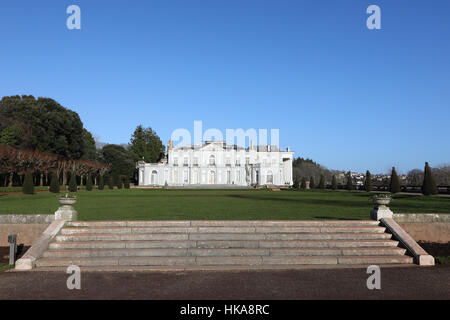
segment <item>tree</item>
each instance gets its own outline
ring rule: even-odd
[[[373,190],[373,185],[370,171],[368,170],[367,169],[365,178],[364,187],[366,192],[372,192]]]
[[[152,128],[145,128],[141,125],[136,127],[136,128],[130,140],[130,145],[129,150],[133,153],[135,162],[143,160],[148,163],[155,163],[159,160],[161,155],[166,150],[160,138]]]
[[[103,175],[99,175],[98,180],[98,190],[104,190],[104,179]]]
[[[51,98],[40,98],[36,99],[32,96],[19,96],[3,97],[0,101],[0,127],[19,126],[21,131],[21,141],[16,141],[14,146],[26,149],[38,150],[45,153],[51,153],[57,155],[61,158],[72,159],[80,159],[83,155],[85,147],[83,137],[83,125],[77,113],[63,107]],[[11,136],[11,129],[8,129],[4,139]],[[0,135],[4,137],[3,129]],[[14,133],[18,129],[13,129]],[[13,134],[16,138],[18,134]]]
[[[86,188],[87,191],[92,191],[93,188],[92,177],[90,173],[87,175]]]
[[[105,162],[111,164],[111,168],[110,173],[114,176],[124,175],[132,178],[136,167],[136,165],[133,154],[122,146],[116,145],[105,145],[101,151],[103,158]]]
[[[318,188],[323,190],[324,188],[325,190],[325,179],[323,173],[320,177],[320,179],[319,183]]]
[[[397,193],[401,191],[400,181],[395,169],[395,167],[392,168],[390,183],[390,192],[393,193]]]
[[[23,183],[22,190],[24,194],[34,194],[34,186],[33,179],[31,171],[27,171],[25,175],[24,181]]]
[[[296,189],[300,188],[299,187],[299,182],[298,178],[294,178],[293,184],[293,188]]]
[[[60,192],[60,188],[58,176],[57,177],[56,173],[52,173],[51,177],[50,188],[50,192],[54,193],[58,193]]]
[[[315,187],[315,183],[314,178],[312,175],[310,178],[310,186],[309,184],[310,189],[314,189]]]
[[[112,190],[114,189],[114,183],[112,175],[109,175],[108,180],[108,187],[111,191]]]
[[[78,191],[77,188],[76,176],[74,172],[72,172],[69,182],[69,192],[76,192]]]
[[[336,177],[334,174],[332,178],[332,182],[331,189],[333,190],[337,190],[338,186],[337,185]]]
[[[122,189],[123,184],[122,177],[118,175],[115,175],[114,178],[114,185],[117,186],[117,189]]]
[[[124,180],[124,188],[126,189],[130,189],[130,179],[127,177],[125,177]]]
[[[83,129],[83,135],[82,133],[83,141],[83,154],[82,159],[87,160],[97,160],[97,154],[96,143],[91,133],[85,129]]]
[[[350,170],[347,174],[347,179],[346,186],[347,190],[352,191],[350,190],[354,190],[354,188],[353,182],[352,178]]]
[[[300,189],[305,190],[306,188],[306,178],[303,177],[301,180],[301,182]]]
[[[425,164],[424,174],[424,178],[422,188],[422,193],[425,195],[434,195],[438,194],[438,190],[434,178],[432,171],[427,161]]]

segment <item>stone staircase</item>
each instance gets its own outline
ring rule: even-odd
[[[41,268],[66,267],[73,264],[83,267],[129,269],[144,267],[150,269],[203,269],[214,268],[218,269],[239,268],[288,268],[309,265],[339,265],[343,266],[368,265],[413,264],[413,258],[407,255],[405,249],[399,247],[399,242],[391,239],[391,235],[376,221],[113,221],[109,222],[68,222],[41,257],[36,262],[37,269]]]

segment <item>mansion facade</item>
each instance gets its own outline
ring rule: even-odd
[[[163,159],[158,163],[151,163],[139,162],[137,165],[139,177],[139,186],[202,186],[213,185],[242,187],[259,186],[291,186],[293,182],[292,162],[294,154],[288,148],[283,152],[272,146],[262,146],[254,147],[252,141],[249,148],[242,148],[235,145],[226,145],[224,141],[208,141],[200,145],[177,147],[171,147],[173,142],[169,141],[168,149]]]

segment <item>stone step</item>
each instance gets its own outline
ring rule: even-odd
[[[360,240],[356,241],[348,240],[316,240],[312,241],[304,240],[269,241],[265,240],[250,240],[246,241],[234,240],[204,240],[200,241],[188,240],[179,240],[167,241],[151,240],[147,241],[80,241],[54,242],[49,245],[50,250],[65,249],[107,249],[138,248],[146,249],[155,248],[351,248],[374,247],[398,247],[398,241],[390,240]]]
[[[64,228],[60,231],[62,235],[95,234],[160,234],[169,233],[186,234],[221,233],[235,233],[256,234],[261,233],[265,234],[272,233],[384,233],[386,229],[384,227],[374,226],[320,227],[280,227],[276,226],[270,227],[114,227],[108,226],[110,227],[74,227]]]
[[[195,257],[210,256],[230,257],[239,256],[368,256],[391,255],[404,255],[406,250],[401,248],[388,247],[384,248],[244,248],[222,249],[216,248],[212,249],[204,248],[164,248],[142,249],[78,249],[56,250],[47,250],[42,257],[49,258],[71,258],[106,257],[161,257],[184,256],[197,256]]]
[[[282,265],[286,266],[291,265],[335,265],[339,264],[350,265],[410,264],[413,262],[413,258],[408,256],[395,255],[393,256],[290,256],[286,257],[280,256],[236,257],[219,257],[215,256],[201,257],[107,257],[75,258],[42,258],[36,261],[36,267],[66,267],[72,264],[82,267],[101,266],[182,266],[186,267],[195,266],[261,266],[268,265],[273,266]]]
[[[56,236],[56,242],[75,241],[127,241],[150,240],[161,240],[165,241],[180,240],[263,240],[361,240],[390,239],[393,235],[386,233],[374,233],[370,232],[360,233],[333,233],[328,233],[195,233],[191,234],[183,233],[171,233],[115,234],[87,234],[65,235],[60,235]]]
[[[84,221],[68,222],[67,226],[74,227],[222,227],[270,227],[274,226],[281,227],[317,227],[362,226],[378,226],[380,222],[369,220],[352,220],[348,221],[340,220],[314,221],[306,220],[299,221],[281,220],[276,221],[258,220],[254,220],[250,221],[244,220],[233,221],[211,220],[185,221],[175,221],[92,221],[88,222]]]

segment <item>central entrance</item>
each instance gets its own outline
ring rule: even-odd
[[[208,183],[211,184],[216,184],[216,175],[215,171],[211,170],[210,169],[208,176]]]

